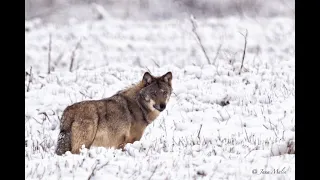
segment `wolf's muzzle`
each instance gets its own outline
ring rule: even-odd
[[[166,108],[166,104],[161,103],[160,105],[154,105],[154,108],[161,112]]]

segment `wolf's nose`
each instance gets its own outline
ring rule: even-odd
[[[166,108],[166,104],[160,104],[160,110],[162,111]]]

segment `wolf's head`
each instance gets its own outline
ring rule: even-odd
[[[140,92],[140,96],[141,96],[145,106],[147,108],[151,111],[155,111],[155,110],[160,112],[164,110],[170,98],[172,91],[172,83],[171,85],[172,77],[172,73],[168,72],[162,76],[157,77],[153,76],[148,72],[145,72],[142,79],[143,87]]]

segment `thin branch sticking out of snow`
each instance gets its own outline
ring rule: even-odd
[[[52,46],[51,48],[52,44],[52,35],[50,32],[49,37],[48,52],[48,74],[50,74],[51,68],[51,52]]]
[[[239,71],[239,75],[241,75],[241,72],[242,70],[245,57],[246,51],[247,41],[248,31],[246,28],[246,32],[247,33],[243,34],[240,32],[241,35],[244,36],[245,42],[243,52],[242,61],[241,66]]]
[[[190,21],[192,25],[192,30],[195,35],[202,50],[204,54],[206,59],[207,59],[209,65],[210,63],[211,65],[210,60],[203,45],[199,35],[198,34],[196,30],[196,23],[193,16],[191,14]]]
[[[147,179],[150,180],[153,176],[158,167],[158,166],[159,165],[155,166],[154,171],[153,169],[151,176]]]
[[[219,55],[223,44],[221,43],[218,48],[216,54],[216,55],[213,61],[213,63],[214,65]]]
[[[27,87],[27,91],[28,93],[30,89],[30,85],[32,81],[33,76],[32,71],[32,67],[31,65],[29,75],[29,79]]]
[[[200,139],[200,133],[202,128],[202,124],[201,123],[200,128],[198,132],[198,136],[197,134],[198,139]]]
[[[74,60],[75,58],[75,53],[76,51],[79,47],[81,43],[81,38],[77,43],[74,50],[72,52],[71,58],[69,71],[72,72]]]

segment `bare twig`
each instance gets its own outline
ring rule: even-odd
[[[75,57],[75,53],[77,49],[78,49],[81,43],[81,38],[77,43],[74,50],[72,52],[70,66],[69,71],[72,72],[73,65]]]
[[[225,121],[225,119],[222,114],[220,110],[217,110],[217,111],[220,116],[222,120],[220,121]]]
[[[151,59],[158,68],[160,68],[159,62],[158,64],[154,59],[153,59]]]
[[[52,35],[50,32],[49,36],[49,40],[48,51],[48,74],[50,74],[51,68],[51,52],[52,46],[51,48],[52,44]]]
[[[227,110],[225,110],[227,113],[229,117],[226,121],[226,125],[225,123],[226,126],[228,122],[231,117]],[[227,101],[228,103],[230,102],[228,101]]]
[[[99,170],[101,170],[101,169],[109,164],[109,161],[108,161],[102,165],[98,168],[96,168],[95,173]]]
[[[94,166],[91,173],[90,174],[88,178],[88,180],[89,180],[94,176],[96,168],[98,164],[97,161],[94,165]]]
[[[246,158],[252,151],[257,150],[257,146],[256,148],[251,149],[248,154],[245,154],[247,155],[243,158]]]
[[[58,56],[53,62],[54,65],[57,66],[61,60],[64,54],[64,52],[61,52]]]
[[[272,123],[271,122],[269,118],[269,122],[271,130],[273,130],[273,131],[275,135],[277,139],[278,137],[276,130],[275,131],[276,126]],[[273,127],[272,128],[272,126],[273,126]]]
[[[239,73],[240,76],[242,70],[245,57],[246,52],[247,40],[248,32],[246,28],[246,34],[245,35],[240,32],[240,33],[243,37],[244,35],[245,41],[243,52],[242,61]]]
[[[158,167],[158,165],[157,165],[152,172],[151,176],[147,179],[150,180],[154,174]]]
[[[213,64],[215,64],[216,60],[218,57],[221,50],[223,44],[221,43],[218,48],[217,51],[216,55],[213,61]]]
[[[88,180],[90,180],[95,174],[95,173],[101,169],[109,164],[109,161],[99,167],[96,166],[101,163],[99,163],[99,160],[98,160],[95,164],[90,175],[89,174]]]
[[[249,138],[247,133],[246,128],[244,128],[247,140],[249,141],[247,142],[251,142]]]
[[[47,119],[51,122],[50,118],[49,117],[46,112],[41,112],[37,114],[40,114],[38,115],[43,114],[45,116],[44,120]]]
[[[267,126],[263,124],[263,126],[267,129],[269,128]]]
[[[94,97],[90,96],[89,96],[84,93],[80,91],[78,92],[84,96],[84,97],[92,99]]]
[[[149,73],[151,73],[150,69],[147,67],[145,67]]]
[[[201,123],[200,128],[197,136],[198,138],[199,140],[200,138],[200,133],[202,128],[202,124]]]
[[[30,85],[32,81],[33,77],[32,71],[32,67],[31,65],[29,75],[29,79],[27,87],[27,91],[28,93],[30,89]]]
[[[201,41],[200,37],[197,32],[196,29],[196,22],[194,21],[194,17],[192,16],[190,17],[190,21],[192,24],[192,30],[195,35],[202,50],[204,54],[206,59],[207,59],[209,65],[210,63],[211,65],[209,58],[203,45]]]
[[[32,117],[37,123],[42,124],[43,124],[44,120],[42,123],[36,119],[37,118]]]

